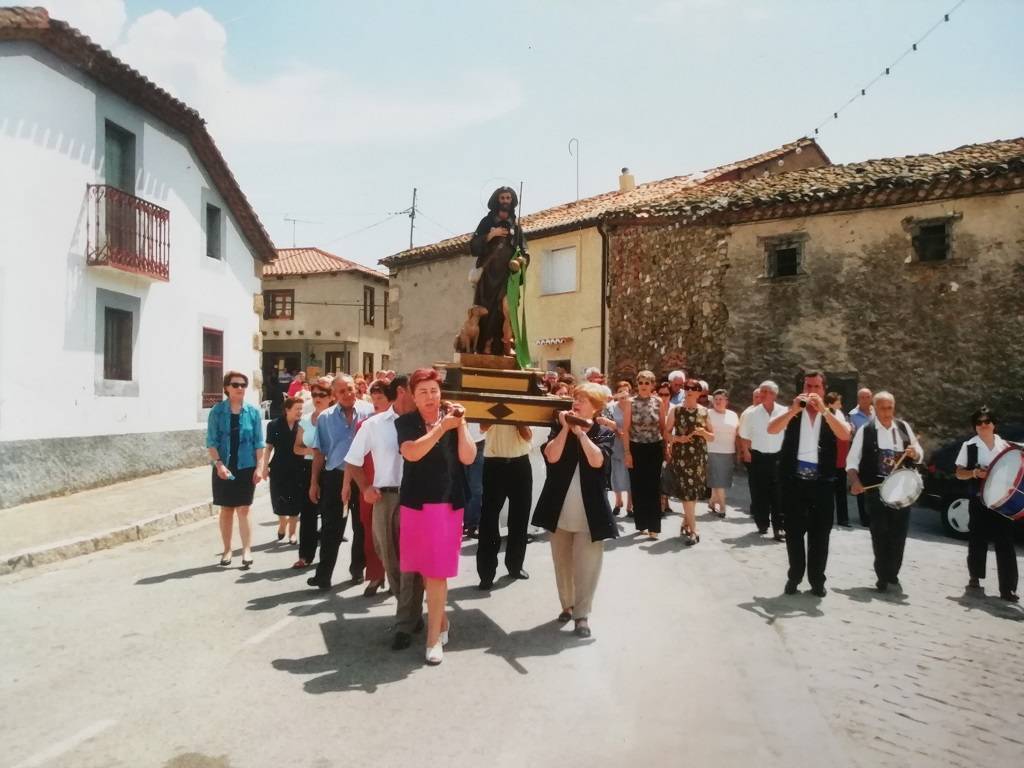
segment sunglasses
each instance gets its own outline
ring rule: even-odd
[[[239,389],[245,389],[247,386],[247,384],[242,382],[230,382],[228,386],[232,388]]]
[[[975,426],[985,425],[989,425],[993,424],[992,420],[988,419],[983,419],[975,422]]]
[[[696,392],[702,392],[703,388],[698,385],[691,386],[687,385],[683,387],[685,391]]]
[[[312,391],[312,397],[316,399],[326,398],[330,396],[327,393],[320,391]]]

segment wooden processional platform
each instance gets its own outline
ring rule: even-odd
[[[513,356],[458,354],[455,363],[437,363],[433,366],[442,376],[442,394],[445,399],[457,402],[465,407],[468,421],[486,424],[549,426],[555,421],[557,411],[570,409],[572,399],[548,396],[538,385],[542,372],[538,370],[518,370]]]

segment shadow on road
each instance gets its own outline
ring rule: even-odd
[[[979,610],[995,617],[1013,621],[1024,621],[1024,608],[1019,604],[1010,603],[993,596],[987,596],[982,592],[965,591],[962,595],[948,595],[946,599],[961,606],[968,612]]]
[[[200,575],[218,572],[229,572],[237,567],[226,567],[215,563],[209,565],[186,569],[182,570],[143,578],[136,581],[136,585],[147,585],[163,583],[167,581],[185,579]],[[236,560],[235,563],[240,565],[240,562]]]
[[[740,603],[737,607],[746,610],[763,619],[770,625],[779,619],[806,617],[816,618],[825,615],[819,608],[821,598],[816,598],[808,594],[799,594],[794,596],[784,595],[773,597],[762,597],[754,596],[751,602]]]
[[[721,539],[721,543],[729,545],[735,548],[744,548],[766,546],[783,545],[783,542],[776,542],[770,534],[760,534],[755,528],[741,536]]]
[[[843,595],[852,600],[859,603],[866,604],[874,601],[878,601],[892,604],[903,605],[908,605],[908,596],[904,593],[891,588],[886,593],[880,593],[873,587],[856,587],[845,589],[832,589],[833,592]]]

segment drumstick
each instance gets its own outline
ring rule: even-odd
[[[900,458],[896,463],[890,473],[891,474],[897,470],[900,466],[909,453],[907,448],[903,453]],[[875,489],[881,487],[885,482],[863,487],[863,491]]]

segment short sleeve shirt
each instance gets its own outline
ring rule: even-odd
[[[450,503],[454,509],[462,509],[465,504],[465,471],[458,457],[458,438],[456,430],[448,430],[421,460],[414,462],[404,459],[399,504],[420,510],[425,504]],[[398,417],[394,422],[399,448],[406,442],[418,440],[428,432],[426,425],[418,410]]]

